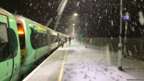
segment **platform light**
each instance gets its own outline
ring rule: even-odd
[[[75,24],[71,24],[74,26],[75,26]]]
[[[77,15],[78,17],[78,13],[77,13],[72,14],[76,17]]]

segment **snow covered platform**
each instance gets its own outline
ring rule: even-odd
[[[144,81],[144,68],[144,64],[142,61],[140,65],[139,63],[141,62],[137,61],[128,59],[127,58],[125,63],[123,64],[126,69],[124,72],[118,70],[116,66],[110,63],[117,62],[117,59],[113,59],[107,49],[109,49],[106,47],[101,49],[99,48],[92,48],[83,44],[78,42],[79,41],[74,40],[71,45],[67,44],[62,48],[62,47],[57,50],[49,57],[42,63],[32,72],[22,81]],[[131,66],[136,69],[136,68],[140,68],[137,71],[130,68],[128,67]],[[133,62],[134,64],[135,67],[132,66]],[[142,66],[143,66],[143,67],[139,67]],[[124,59],[123,61],[125,61]],[[138,71],[139,70],[141,71]]]

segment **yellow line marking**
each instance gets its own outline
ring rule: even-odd
[[[59,78],[58,76],[58,81],[63,81],[64,70],[64,66],[66,62],[66,58],[68,54],[69,53],[65,52],[64,59],[63,59],[60,71]]]
[[[64,73],[64,66],[65,62],[63,62],[61,66],[60,75],[59,73],[58,81],[62,81]]]

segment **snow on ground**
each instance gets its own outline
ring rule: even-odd
[[[93,63],[91,64],[85,63],[81,64],[83,63],[79,64],[66,64],[65,66],[64,77],[63,81],[127,81],[127,79],[134,79],[133,77],[117,70],[118,69],[112,68],[107,68],[104,66]]]
[[[117,68],[113,66],[109,66],[107,63],[106,55],[105,51],[97,50],[86,47],[85,46],[78,43],[79,42],[73,41],[75,42],[71,47],[64,49],[67,50],[68,54],[64,68],[64,74],[63,81],[130,81],[128,80],[134,81],[135,79],[134,77],[127,74],[118,70]]]
[[[118,70],[116,65],[112,63],[117,63],[118,60],[116,59],[118,58],[116,53],[111,54],[113,53],[108,52],[108,48],[107,47],[101,48],[98,47],[94,48],[90,46],[86,45],[83,44],[73,40],[71,45],[67,44],[62,48],[60,48],[57,50],[40,65],[24,80],[23,81],[64,81],[144,81],[143,76],[144,78],[144,62],[142,61],[132,59],[134,58],[128,59],[123,59],[123,65],[125,69],[125,71],[123,72]],[[62,80],[61,79],[60,75],[61,77],[62,75]],[[60,76],[60,80],[59,78]]]

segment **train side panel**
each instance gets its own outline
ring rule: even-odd
[[[28,19],[22,17],[23,21],[24,19],[25,29],[25,40],[26,48],[26,52],[24,52],[25,58],[23,61],[24,61],[22,65],[22,73],[24,74],[31,70],[33,67],[35,62],[43,56],[44,56],[44,54],[48,53],[48,46],[43,44],[44,43],[44,39],[47,39],[45,38],[47,34],[46,33],[48,32],[44,32],[47,30],[45,29],[43,29],[44,28],[40,25]],[[45,30],[45,31],[40,30],[42,29]]]
[[[14,76],[17,75],[18,75],[20,67],[20,53],[19,44],[17,30],[16,24],[15,17],[8,12],[2,9],[0,9],[0,34],[1,32],[0,39],[0,53],[1,51],[0,56],[0,81],[16,81],[18,77],[19,76]]]
[[[21,67],[21,63],[20,65],[21,61],[20,49],[19,45],[20,47],[19,43],[18,32],[17,30],[16,19],[15,17],[11,17],[10,19],[9,17],[9,26],[11,29],[11,31],[9,31],[9,33],[10,37],[9,35],[10,43],[10,53],[13,53],[13,63],[14,61],[13,67],[14,65],[13,69],[12,80],[10,81],[15,81],[19,78],[19,74]],[[12,30],[14,32],[11,32]]]

